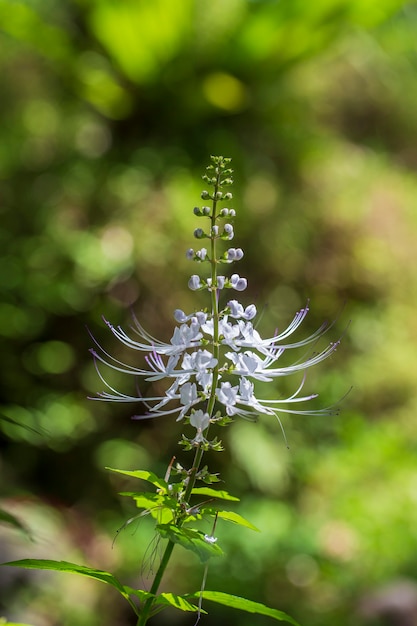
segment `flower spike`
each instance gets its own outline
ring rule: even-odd
[[[175,415],[177,420],[187,417],[198,432],[193,443],[201,443],[215,412],[225,417],[240,416],[246,419],[255,419],[260,415],[273,415],[279,419],[280,414],[321,415],[334,414],[335,408],[313,409],[297,407],[315,398],[317,394],[300,395],[305,383],[307,370],[325,360],[335,352],[341,340],[330,342],[321,350],[307,354],[289,364],[282,364],[282,356],[316,344],[333,325],[325,322],[309,336],[291,342],[290,338],[302,325],[309,311],[309,303],[296,313],[286,329],[264,339],[253,324],[258,312],[254,304],[244,305],[235,299],[229,300],[222,310],[218,307],[221,293],[226,287],[242,293],[247,287],[247,280],[236,272],[227,277],[217,273],[218,263],[231,264],[240,261],[244,255],[242,248],[229,247],[222,251],[219,247],[234,238],[234,225],[229,221],[237,215],[234,209],[221,205],[232,200],[232,194],[223,188],[232,184],[230,160],[222,157],[213,157],[203,178],[212,191],[204,190],[201,194],[202,200],[211,200],[211,206],[194,207],[194,214],[209,223],[194,229],[194,237],[208,241],[206,246],[195,252],[191,247],[186,254],[187,258],[208,269],[208,274],[194,273],[187,282],[190,290],[208,289],[212,306],[209,311],[198,311],[187,314],[179,308],[174,311],[175,326],[169,343],[160,341],[147,332],[134,315],[130,334],[104,320],[113,335],[128,349],[144,353],[147,369],[126,364],[113,357],[93,338],[96,347],[91,351],[98,374],[108,390],[98,394],[97,400],[144,403],[147,413],[134,419]],[[162,395],[144,399],[139,392],[136,396],[123,394],[108,384],[99,367],[104,365],[118,372],[151,381],[166,381],[168,387]],[[266,399],[258,397],[255,385],[259,382],[269,382],[300,373],[303,380],[292,395],[283,399]]]

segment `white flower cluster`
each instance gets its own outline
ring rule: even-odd
[[[232,199],[232,194],[221,192],[223,186],[232,185],[230,159],[212,157],[213,164],[207,168],[208,174],[202,177],[214,188],[213,192],[203,191],[200,197],[212,200],[212,206],[194,207],[194,215],[211,221],[207,233],[202,227],[194,230],[195,239],[208,239],[210,245],[195,252],[191,247],[186,253],[187,258],[210,267],[210,275],[205,278],[193,273],[187,284],[191,290],[208,289],[211,301],[211,312],[198,311],[188,315],[178,308],[173,314],[177,323],[169,343],[161,342],[146,332],[135,317],[133,329],[134,338],[120,328],[106,322],[116,338],[129,348],[145,353],[146,369],[125,364],[106,353],[96,341],[97,349],[92,350],[98,373],[108,390],[101,393],[97,399],[122,402],[140,401],[146,408],[145,414],[135,418],[176,415],[178,421],[186,417],[198,433],[192,442],[196,445],[204,441],[204,433],[215,416],[227,417],[240,416],[254,420],[259,414],[275,415],[278,419],[281,412],[305,414],[330,414],[332,409],[302,410],[295,408],[296,403],[303,403],[314,398],[317,394],[301,395],[306,370],[322,361],[335,351],[339,342],[330,343],[321,351],[313,352],[289,365],[280,365],[284,353],[313,344],[330,328],[326,323],[307,338],[289,343],[288,339],[300,327],[308,312],[308,305],[299,311],[285,330],[266,339],[262,338],[252,323],[257,313],[255,304],[245,306],[232,298],[222,310],[218,308],[222,290],[230,288],[242,293],[247,287],[247,280],[235,272],[229,277],[217,273],[218,265],[240,261],[244,255],[241,248],[230,248],[221,253],[217,251],[218,241],[228,241],[234,238],[234,229],[231,223],[221,224],[223,220],[236,217],[234,209],[220,207],[221,203]],[[100,362],[115,370],[150,381],[167,380],[167,388],[164,394],[154,397],[130,396],[113,389],[103,376],[98,366]],[[262,399],[257,397],[254,386],[257,381],[266,382],[301,372],[301,383],[294,394],[284,399]]]
[[[141,401],[147,406],[146,417],[176,414],[179,421],[195,407],[205,406],[212,391],[213,371],[217,368],[216,400],[224,415],[254,418],[260,413],[268,414],[287,413],[313,413],[286,407],[297,402],[304,402],[313,398],[316,394],[300,396],[305,378],[294,394],[282,400],[259,399],[255,396],[254,381],[267,381],[302,372],[323,360],[336,350],[339,342],[329,343],[324,349],[290,365],[279,367],[279,359],[284,352],[315,343],[326,331],[328,327],[325,323],[314,333],[307,338],[291,343],[286,340],[300,327],[308,312],[308,307],[301,309],[284,331],[263,340],[251,321],[256,315],[256,307],[252,304],[245,308],[237,300],[230,300],[220,315],[218,330],[220,344],[223,348],[220,362],[207,348],[213,340],[214,322],[212,317],[201,311],[188,315],[178,308],[173,315],[180,326],[175,327],[170,343],[161,342],[147,333],[135,318],[133,330],[140,339],[133,339],[120,327],[115,327],[106,321],[114,336],[131,349],[146,353],[145,358],[149,369],[143,369],[123,364],[109,355],[97,344],[99,350],[92,350],[96,363],[100,362],[120,372],[141,377],[148,381],[165,379],[172,382],[163,396],[144,398],[140,396],[129,396],[115,390],[100,376],[110,391],[99,394],[99,399],[123,402]],[[176,406],[170,407],[171,401],[176,401]]]

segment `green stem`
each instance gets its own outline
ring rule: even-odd
[[[162,558],[157,572],[154,579],[150,592],[154,595],[156,595],[161,581],[169,561],[175,544],[170,540],[169,540]],[[146,600],[144,605],[141,611],[137,622],[137,626],[145,626],[148,620],[151,609],[155,599],[151,597]]]
[[[211,217],[211,279],[212,283],[211,294],[211,302],[213,325],[213,344],[212,349],[213,357],[218,361],[213,370],[213,377],[210,396],[207,405],[207,412],[211,418],[213,414],[216,398],[217,383],[219,378],[219,358],[220,354],[219,335],[219,315],[217,281],[217,266],[216,237],[213,233],[213,228],[216,224],[217,216],[217,193],[219,189],[221,171],[219,166],[216,183],[214,187],[212,212]],[[149,592],[155,596],[157,593],[162,579],[172,554],[175,544],[169,540]],[[196,450],[192,467],[189,473],[187,485],[184,496],[184,501],[188,502],[195,484],[197,475],[202,459],[204,452],[203,448],[199,445]],[[145,602],[141,611],[137,622],[137,626],[145,626],[150,616],[150,614],[154,601],[154,597],[149,597]],[[180,518],[176,523],[179,528],[182,524],[182,521]],[[205,432],[207,435],[208,428]]]

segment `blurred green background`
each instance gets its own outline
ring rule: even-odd
[[[217,531],[228,557],[211,565],[207,587],[246,596],[289,612],[305,626],[365,626],[417,624],[417,324],[415,310],[417,299],[417,4],[395,0],[0,0],[0,184],[1,486],[0,508],[18,517],[32,538],[7,523],[0,525],[0,560],[30,557],[64,559],[114,571],[126,584],[140,586],[152,561],[152,529],[145,522],[122,533],[112,547],[115,532],[135,510],[117,492],[138,486],[106,473],[104,466],[165,471],[182,429],[170,418],[140,424],[129,419],[138,408],[87,401],[102,387],[87,352],[92,343],[86,326],[111,353],[121,351],[100,316],[129,327],[131,307],[151,334],[168,340],[172,333],[174,309],[194,310],[205,298],[186,289],[192,268],[183,253],[193,244],[192,231],[199,224],[192,212],[203,186],[201,176],[211,153],[232,156],[235,170],[235,244],[246,251],[238,271],[249,278],[249,288],[240,299],[265,309],[259,330],[267,337],[286,324],[309,297],[312,311],[303,328],[307,335],[326,318],[339,318],[328,339],[337,339],[351,320],[339,351],[309,376],[308,387],[320,392],[322,406],[333,403],[353,385],[338,417],[283,418],[290,449],[286,449],[278,424],[263,418],[257,424],[235,421],[225,438],[227,452],[211,458],[211,470],[220,471],[228,489],[243,498],[238,510],[262,530],[260,534],[219,523]],[[87,578],[3,569],[0,573],[0,616],[38,626],[127,626],[135,621],[114,592]],[[164,585],[170,591],[185,592],[199,589],[203,570],[192,554],[178,549]],[[204,625],[264,626],[271,620],[208,606]],[[162,626],[195,623],[188,615],[167,611],[154,620]]]

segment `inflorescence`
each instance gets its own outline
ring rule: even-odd
[[[318,394],[302,394],[306,370],[330,356],[337,348],[339,341],[330,343],[319,352],[307,352],[305,357],[285,366],[280,364],[282,355],[297,349],[314,345],[330,328],[326,322],[307,338],[290,343],[289,338],[298,330],[308,313],[308,305],[297,312],[289,325],[284,331],[263,339],[253,324],[258,312],[254,304],[244,305],[234,298],[222,298],[226,289],[242,292],[247,288],[247,279],[234,272],[229,276],[217,272],[220,266],[225,267],[242,259],[244,254],[241,248],[230,247],[222,251],[217,248],[234,239],[234,229],[231,221],[236,215],[234,208],[228,208],[233,193],[226,191],[233,183],[230,159],[222,157],[211,157],[211,162],[203,178],[212,191],[202,191],[201,198],[208,204],[194,209],[194,214],[206,222],[206,226],[197,228],[194,232],[195,240],[207,242],[206,246],[196,250],[190,248],[186,253],[186,257],[209,271],[192,274],[188,283],[190,290],[206,290],[210,296],[211,307],[188,314],[180,309],[175,310],[174,317],[177,324],[169,343],[160,341],[148,333],[134,316],[130,334],[106,321],[113,335],[128,348],[145,354],[146,369],[126,364],[111,356],[95,341],[97,348],[91,350],[100,377],[107,389],[98,395],[98,400],[124,402],[141,402],[145,408],[145,413],[135,419],[172,415],[178,420],[186,419],[196,430],[196,436],[190,440],[184,437],[185,445],[211,447],[206,438],[209,425],[214,422],[225,423],[235,416],[254,420],[262,414],[275,416],[278,420],[281,413],[314,414],[328,415],[335,412],[333,408],[317,409],[299,408]],[[168,380],[168,386],[163,396],[147,397],[126,395],[113,388],[102,374],[98,364],[103,364],[117,371],[150,381]],[[297,373],[301,373],[301,382],[294,393],[284,399],[266,399],[258,397],[255,387],[256,381],[268,382]],[[227,303],[221,307],[220,302],[224,299]]]

